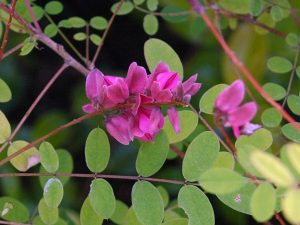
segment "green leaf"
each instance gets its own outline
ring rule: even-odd
[[[167,190],[162,186],[158,186],[157,188],[161,195],[164,203],[164,207],[167,207],[169,203],[169,194]]]
[[[225,9],[234,13],[242,14],[246,14],[250,12],[251,6],[251,0],[220,0],[219,3],[220,6]]]
[[[274,128],[279,126],[282,120],[282,115],[274,108],[268,108],[263,112],[261,116],[261,120],[264,125],[264,126]]]
[[[216,159],[213,164],[212,167],[215,168],[227,168],[233,170],[235,165],[235,160],[231,153],[225,152],[219,152]]]
[[[45,202],[49,208],[57,208],[61,202],[63,198],[64,193],[63,186],[60,180],[56,178],[50,178],[45,185],[43,194]]]
[[[83,225],[97,225],[102,224],[103,220],[103,218],[101,217],[96,213],[91,205],[89,197],[88,199],[87,197],[83,204],[80,211],[80,224]]]
[[[163,130],[166,134],[168,138],[170,144],[172,144],[180,142],[188,137],[196,128],[198,123],[198,119],[197,115],[193,112],[188,110],[184,110],[178,112],[180,123],[180,133],[176,134],[172,126],[167,117],[165,117],[165,122]]]
[[[138,219],[132,207],[130,208],[129,209],[126,215],[125,225],[143,225]]]
[[[25,42],[21,49],[21,51],[19,55],[22,56],[28,55],[34,48],[36,45],[37,44],[33,41],[27,41],[29,42]]]
[[[271,16],[273,19],[273,20],[277,22],[282,20],[284,17],[284,11],[281,7],[277,6],[272,6],[271,9]]]
[[[264,90],[276,101],[278,101],[282,99],[286,96],[286,90],[281,86],[277,84],[273,83],[269,82],[271,83],[266,83],[263,87]]]
[[[68,21],[72,27],[73,28],[81,28],[86,26],[86,24],[85,20],[79,17],[70,17],[68,20]]]
[[[99,46],[102,40],[102,39],[99,35],[93,34],[90,35],[90,40],[93,41],[91,42],[97,46]]]
[[[144,142],[141,146],[139,150],[136,162],[136,168],[139,175],[144,177],[148,177],[154,174],[159,171],[159,170],[163,165],[167,158],[167,156],[169,149],[168,139],[165,133],[162,131],[155,137],[153,142]]]
[[[87,37],[85,33],[81,32],[79,32],[73,35],[73,39],[77,41],[82,41],[86,40]]]
[[[294,95],[289,95],[288,98],[287,102],[288,106],[293,113],[297,115],[300,115],[300,96]]]
[[[5,220],[18,223],[22,223],[27,222],[30,216],[29,210],[25,207],[22,203],[15,199],[10,197],[1,197],[0,200],[0,205],[1,215],[0,213],[1,218],[5,219]]]
[[[224,90],[224,89],[229,86],[226,84],[220,84],[216,85],[207,90],[202,96],[200,100],[199,105],[200,111],[209,114],[213,114],[214,107],[215,103],[215,101],[220,92]]]
[[[72,24],[71,23],[68,19],[63,19],[65,20],[61,20],[58,24],[59,27],[68,28],[72,28]]]
[[[116,205],[115,210],[112,216],[111,215],[111,220],[115,223],[119,225],[121,225],[125,224],[126,220],[126,215],[128,211],[128,209],[129,209],[127,205],[121,201],[117,200],[116,201]]]
[[[6,117],[4,113],[0,110],[0,144],[4,143],[9,137],[11,133],[11,127],[9,122]]]
[[[56,173],[64,173],[69,174],[67,173],[72,173],[73,169],[73,161],[72,157],[70,153],[64,150],[57,150],[56,152],[58,156],[59,160],[59,167]],[[44,187],[49,178],[48,176],[41,176],[39,177],[41,185],[43,187]],[[71,178],[69,177],[59,177],[59,178],[63,185]],[[43,168],[45,167],[40,167],[40,173],[43,173],[48,172]]]
[[[299,36],[297,34],[293,33],[289,33],[286,38],[285,40],[288,45],[292,47],[296,47],[299,43]]]
[[[106,219],[110,218],[113,214],[115,210],[116,204],[116,200],[111,186],[106,180],[102,179],[95,179],[94,181],[93,179],[90,189],[89,196],[88,196],[92,207],[97,214],[103,218]]]
[[[126,15],[130,13],[134,8],[134,5],[129,1],[125,1],[122,5],[118,12],[117,11],[116,15]],[[113,4],[111,8],[112,13],[115,13],[117,8],[120,3],[121,2],[116,2],[118,3]]]
[[[203,173],[199,178],[199,182],[201,187],[207,191],[214,194],[224,194],[231,193],[237,190],[242,187],[246,183],[246,179],[236,172],[229,169],[223,168],[213,168]]]
[[[300,77],[300,67],[299,65],[296,69],[296,73],[299,79]]]
[[[161,11],[162,14],[166,14],[164,15],[162,16],[166,21],[174,23],[178,23],[186,21],[188,18],[188,16],[186,15],[171,16],[167,15],[169,13],[179,13],[183,11],[184,10],[176,6],[168,5],[169,6],[165,6]]]
[[[255,32],[252,25],[248,24],[239,24],[239,26],[230,36],[228,43],[230,47],[249,70],[254,76],[257,81],[261,81],[265,75],[265,68],[268,51],[267,44],[268,46],[269,40],[264,36],[260,35]],[[236,70],[232,63],[231,59],[225,55],[223,55],[222,66],[222,75],[226,83],[232,83],[237,79]],[[245,0],[239,0],[243,2]],[[255,51],[252,50],[255,49]]]
[[[91,27],[93,27],[95,29],[99,30],[103,30],[107,27],[108,23],[106,19],[106,18],[100,16],[96,16],[91,18],[89,23]]]
[[[134,4],[136,5],[140,5],[146,1],[144,0],[133,0]]]
[[[50,173],[52,173],[56,172],[59,167],[59,159],[57,154],[53,146],[48,142],[44,142],[40,145],[39,150],[40,158],[42,166]]]
[[[264,4],[263,0],[251,0],[251,6],[250,11],[253,16],[257,16],[262,12]]]
[[[287,59],[282,57],[275,56],[268,59],[267,65],[270,70],[275,73],[287,73],[291,71],[293,67],[292,63]]]
[[[148,9],[151,11],[153,11],[157,10],[159,2],[158,4],[158,0],[147,0],[146,4]]]
[[[206,131],[198,135],[190,144],[187,149],[185,156],[183,160],[182,171],[184,178],[189,181],[197,181],[200,175],[211,167],[217,158],[220,149],[220,145],[218,140],[214,133],[210,131]]]
[[[58,30],[57,26],[53,24],[50,24],[46,26],[44,30],[44,32],[47,36],[51,38],[57,35],[58,31]]]
[[[235,192],[223,195],[217,195],[217,196],[221,202],[222,202],[229,207],[239,212],[251,215],[250,208],[250,201],[253,194],[256,189],[256,188],[255,184],[251,183],[246,183],[246,184],[236,191]]]
[[[11,101],[12,95],[11,91],[9,87],[5,82],[4,80],[0,79],[0,103],[8,102],[10,99]]]
[[[57,1],[52,1],[48,2],[45,6],[45,10],[48,14],[52,15],[56,15],[60,14],[63,10],[63,4],[61,2]]]
[[[94,128],[89,134],[86,141],[85,148],[85,157],[87,165],[90,171],[94,172],[95,173],[99,173],[103,171],[107,166],[109,161],[110,155],[110,146],[108,138],[106,134],[103,130],[99,128]]]
[[[275,190],[271,184],[267,183],[261,183],[257,188],[253,194],[251,199],[250,206],[251,211],[254,218],[259,222],[264,222],[270,220],[273,215],[275,210],[276,200],[276,195]]]
[[[31,147],[31,148],[22,153],[15,157],[10,160],[11,164],[18,170],[23,172],[26,171],[32,167],[36,165],[40,162],[39,152],[38,151],[35,147]],[[25,141],[16,141],[12,143],[8,149],[7,154],[7,156],[9,156],[28,145],[29,143]]]
[[[157,33],[159,25],[157,17],[153,15],[146,15],[143,20],[143,27],[145,31],[148,35],[153,35]]]
[[[167,221],[161,225],[188,225],[188,221],[189,222],[187,219],[183,218],[177,218]]]
[[[268,130],[263,128],[261,128],[257,130],[252,134],[250,136],[246,135],[241,135],[237,140],[235,144],[236,148],[239,148],[245,145],[249,145],[253,146],[258,149],[263,151],[266,150],[272,145],[273,141],[272,133]]]
[[[163,200],[159,192],[156,187],[151,184],[150,182],[144,181],[139,181],[134,184],[132,191],[132,203],[134,211],[139,221],[144,224],[151,225],[159,225],[161,224],[164,217],[164,207]]]
[[[243,145],[237,148],[239,162],[242,167],[247,172],[258,177],[262,177],[262,176],[255,168],[252,164],[250,160],[250,157],[253,152],[257,151],[257,148],[251,145]]]
[[[179,57],[176,52],[172,49],[172,47],[165,42],[161,40],[153,38],[152,38],[148,40],[147,40],[144,45],[144,53],[147,64],[150,71],[153,72],[153,71],[158,63],[162,61],[167,64],[168,64],[171,70],[177,72],[181,77],[182,79],[183,75],[183,66]]]
[[[291,189],[286,193],[284,198],[283,198],[281,203],[284,215],[289,222],[293,224],[299,224],[300,222],[300,216],[299,212],[300,204],[300,190],[298,189]]]
[[[198,188],[194,186],[190,185],[188,185],[181,188],[178,195],[178,206],[182,208],[188,216],[189,218],[189,225],[199,225],[197,224],[206,225],[214,225],[215,223],[214,211],[210,202],[206,195]]]
[[[250,155],[250,160],[254,167],[268,180],[274,183],[276,186],[281,187],[289,187],[293,185],[295,180],[293,176],[286,166],[276,157],[268,153],[260,151],[255,151]]]
[[[290,162],[293,167],[297,172],[300,176],[300,163],[299,165],[300,159],[300,145],[295,143],[291,143],[286,146],[287,150],[287,155]]]
[[[53,208],[48,206],[45,201],[44,199],[41,199],[38,205],[38,209],[39,215],[44,223],[48,225],[52,225],[56,223],[58,219],[59,215],[58,208]]]
[[[290,140],[294,141],[295,142],[300,143],[300,132],[294,128],[294,126],[290,123],[286,124],[281,128],[281,130],[284,136]],[[299,124],[300,126],[300,123],[298,123]]]

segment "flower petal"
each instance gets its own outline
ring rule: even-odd
[[[194,75],[192,75],[189,79],[184,82],[183,82],[182,86],[183,84],[183,88],[187,93],[188,91],[197,80],[197,76],[199,75],[196,74]]]
[[[172,125],[175,132],[177,135],[180,131],[180,122],[178,113],[175,107],[169,107],[167,112],[169,120],[171,124]]]
[[[99,94],[100,89],[101,90],[103,83],[103,76],[102,72],[97,69],[93,69],[95,70],[90,71],[88,75],[87,74],[86,83],[86,96],[91,100],[95,99]]]
[[[125,80],[126,84],[127,83],[130,93],[134,94],[139,93],[143,94],[146,88],[147,78],[147,74],[145,68],[142,67],[137,65],[137,63],[133,62],[129,67],[126,79]]]
[[[240,107],[234,109],[228,112],[228,121],[231,125],[232,126],[240,126],[245,125],[253,119],[257,111],[257,108],[256,103],[252,102],[250,102],[245,104]]]
[[[177,85],[180,81],[180,76],[175,72],[164,72],[166,73],[161,73],[157,75],[156,81],[160,84],[161,89],[175,89]]]
[[[92,113],[96,111],[96,110],[92,104],[88,103],[89,104],[84,104],[86,105],[82,106],[82,110],[86,113]]]
[[[245,90],[245,86],[242,80],[237,80],[219,94],[216,100],[215,104],[218,109],[222,111],[228,111],[233,109],[239,105],[242,101],[244,97]]]
[[[107,91],[107,95],[110,100],[115,103],[122,103],[128,98],[129,94],[128,86],[127,85],[123,79],[119,78],[116,82],[116,83],[110,86],[108,86]]]
[[[113,137],[119,142],[122,144],[127,145],[131,142],[133,138],[129,130],[129,121],[125,118],[122,116],[115,116],[107,119],[106,124],[106,128],[107,130],[110,134]]]

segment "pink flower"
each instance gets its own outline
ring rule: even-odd
[[[162,62],[157,65],[153,73],[148,76],[145,69],[134,62],[129,66],[126,78],[115,76],[104,76],[101,71],[94,69],[87,75],[86,84],[86,94],[90,102],[82,107],[84,112],[91,113],[101,109],[107,109],[116,108],[120,104],[127,104],[131,106],[124,108],[120,107],[116,115],[107,115],[105,119],[105,126],[110,135],[122,144],[127,145],[135,138],[145,141],[152,141],[164,125],[164,116],[159,106],[150,103],[170,103],[170,105],[176,101],[184,101],[187,103],[190,99],[200,88],[202,84],[196,83],[197,76],[196,74],[182,84],[180,77],[177,72],[171,71],[168,65]],[[169,120],[177,134],[180,132],[180,123],[178,114],[174,106],[170,106],[167,112]]]
[[[245,93],[245,86],[242,80],[237,80],[228,87],[217,96],[215,104],[215,116],[220,119],[225,127],[232,127],[236,137],[239,137],[244,127],[249,124],[249,123],[255,116],[257,109],[256,103],[252,102],[247,103],[241,106],[240,105],[243,100]]]

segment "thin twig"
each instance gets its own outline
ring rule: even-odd
[[[63,64],[60,68],[51,79],[47,82],[46,86],[45,86],[37,97],[26,112],[18,124],[15,129],[5,143],[1,146],[0,151],[0,153],[4,150],[7,145],[11,142],[21,128],[32,112],[39,102],[44,96],[49,89],[56,80],[68,66],[68,64]]]
[[[86,34],[85,53],[86,63],[87,67],[89,67],[90,61],[89,59],[90,55],[89,50],[90,52],[90,38],[89,40],[90,30],[89,23],[87,23],[86,26]]]
[[[11,9],[9,14],[9,18],[5,28],[5,32],[3,36],[2,43],[0,49],[0,62],[3,58],[3,56],[8,40],[8,39],[11,23],[12,23],[13,15],[14,14],[17,2],[17,0],[12,0],[12,4]]]
[[[284,107],[287,101],[289,94],[291,90],[292,85],[294,77],[296,73],[297,66],[300,50],[300,46],[298,46],[296,54],[294,59],[292,72],[291,73],[287,89],[286,94],[286,95],[282,104],[282,107]]]
[[[260,93],[263,98],[271,105],[289,122],[290,122],[295,129],[300,132],[300,126],[281,106],[281,105],[274,101],[272,98],[262,87],[255,79],[248,69],[247,69],[237,56],[235,55],[234,51],[230,48],[226,42],[218,32],[216,27],[213,24],[211,20],[198,0],[187,0],[196,12],[201,16],[205,23],[217,40],[223,49],[224,51],[242,73],[252,85],[258,93]]]
[[[7,177],[39,177],[43,176],[56,177],[66,177],[87,178],[93,178],[91,179],[98,178],[112,179],[129,180],[135,180],[133,181],[142,180],[154,182],[166,183],[182,185],[187,185],[185,184],[199,186],[199,184],[198,183],[183,181],[185,180],[177,180],[158,178],[147,177],[135,176],[118,175],[102,174],[91,174],[71,173],[10,173],[8,174],[0,174],[0,178]]]
[[[180,150],[176,145],[172,144],[170,144],[169,147],[171,151],[172,151],[176,154],[181,158],[183,159],[185,155],[185,153]]]
[[[26,224],[22,223],[12,222],[8,221],[0,220],[0,224],[14,225],[32,225],[30,224]]]
[[[5,55],[4,53],[2,60],[3,59],[7,57],[17,51],[23,47],[23,43],[21,43],[17,45],[6,52],[5,51]]]
[[[124,109],[133,107],[133,103],[129,104],[130,103],[126,103],[124,104],[120,104],[114,107],[107,109],[103,110],[99,110],[95,112],[88,114],[82,116],[67,123],[62,125],[39,138],[27,145],[10,155],[0,161],[0,166],[2,166],[12,159],[33,147],[45,140],[68,128],[78,124],[82,122],[83,121],[98,115],[103,114],[107,112]],[[160,106],[164,105],[169,106],[184,106],[186,105],[180,102],[172,102],[170,103],[151,103],[143,104],[143,106]]]
[[[171,12],[167,13],[157,12],[150,11],[141,7],[140,7],[136,5],[135,4],[135,9],[136,9],[141,12],[152,15],[164,17],[164,16],[175,17],[187,15],[192,14],[195,12],[192,10],[177,12]]]
[[[105,30],[103,34],[102,39],[95,53],[92,61],[90,65],[90,69],[94,69],[93,68],[98,57],[101,51],[111,26],[118,12],[125,1],[126,0],[121,0],[117,6],[115,11],[111,17]]]
[[[30,4],[29,0],[24,0],[26,7],[29,13],[33,23],[34,23],[35,28],[40,32],[42,32],[42,30],[37,20]]]

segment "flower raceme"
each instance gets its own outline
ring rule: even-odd
[[[225,127],[232,127],[234,134],[237,138],[242,134],[252,134],[253,132],[261,127],[260,125],[249,123],[254,118],[257,111],[257,106],[255,102],[250,102],[246,103],[241,106],[240,105],[244,98],[245,92],[245,86],[242,80],[237,80],[234,82],[219,94],[216,99],[215,104],[214,113],[216,118],[222,122]]]
[[[185,104],[189,102],[192,96],[196,94],[201,87],[201,83],[196,83],[197,75],[193,75],[186,81],[182,83],[181,79],[178,73],[170,70],[169,66],[161,61],[149,76],[145,69],[133,61],[129,67],[126,77],[110,76],[105,75],[97,69],[92,70],[87,76],[86,81],[86,94],[90,102],[82,107],[83,111],[87,113],[92,113],[98,110],[105,109],[110,109],[120,104],[129,104],[131,107],[119,109],[117,114],[111,114],[106,116],[105,123],[107,131],[118,141],[123,144],[127,145],[135,138],[145,141],[152,141],[164,125],[164,116],[159,105],[160,103],[164,104],[180,102]],[[170,106],[167,111],[168,117],[176,133],[180,133],[180,124],[178,114],[174,106]]]

